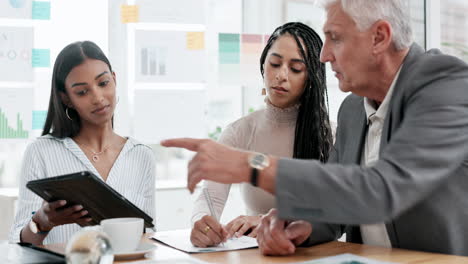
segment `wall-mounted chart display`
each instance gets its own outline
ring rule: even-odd
[[[31,81],[33,80],[32,58],[33,38],[33,27],[0,27],[0,81],[16,81],[20,82]]]
[[[207,137],[205,114],[206,100],[206,93],[204,89],[170,90],[159,90],[141,89],[135,91],[134,116],[134,136],[139,140],[146,143],[158,143],[163,139],[178,137],[190,137],[203,138]]]
[[[240,71],[240,61],[241,53],[240,38],[240,34],[234,33],[219,33],[218,38],[219,72],[219,79],[220,83],[225,84],[240,84],[242,83]]]
[[[32,130],[42,130],[44,126],[46,119],[47,115],[47,111],[42,110],[34,110],[32,113]]]
[[[135,78],[137,82],[206,82],[206,63],[207,59],[204,41],[204,32],[165,31],[136,30],[135,35]]]
[[[219,80],[220,84],[235,85],[257,86],[262,85],[262,80],[260,72],[260,65],[259,63],[261,54],[269,36],[268,35],[252,34],[222,33],[219,33],[218,38],[218,68]]]
[[[205,1],[195,0],[180,0],[176,1],[158,0],[136,0],[135,4],[141,7],[139,10],[139,22],[166,23],[202,24],[205,24]]]
[[[260,71],[260,57],[262,52],[265,45],[263,42],[263,35],[249,34],[241,34],[241,49],[242,53],[241,58],[241,73],[242,79],[244,84],[248,86],[253,86],[253,87],[262,85],[262,79]]]
[[[26,19],[30,19],[32,15],[32,0],[4,0],[0,1],[0,18],[9,18]]]
[[[32,123],[32,106],[33,100],[32,89],[26,88],[0,88],[0,139],[21,139],[28,138]]]

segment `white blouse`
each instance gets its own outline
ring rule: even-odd
[[[20,242],[20,232],[29,222],[32,216],[32,212],[37,210],[42,206],[43,200],[38,196],[25,187],[28,181],[88,170],[102,179],[99,173],[77,144],[70,138],[61,139],[47,135],[39,138],[27,147],[24,155],[21,173],[20,189],[16,216],[9,235],[10,242],[15,243]],[[129,137],[115,161],[109,173],[106,183],[129,200],[154,219],[155,213],[155,159],[151,148]],[[66,243],[75,232],[81,229],[78,224],[68,224],[54,227],[43,241],[44,244],[61,243]]]

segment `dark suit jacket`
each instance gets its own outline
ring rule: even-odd
[[[286,219],[304,219],[312,222],[314,227],[308,243],[315,244],[336,239],[346,230],[348,241],[362,242],[358,225],[384,222],[393,247],[451,254],[468,255],[468,65],[457,58],[444,55],[436,50],[425,52],[417,45],[413,44],[404,62],[392,96],[382,132],[379,161],[372,167],[360,167],[362,149],[367,128],[363,98],[355,95],[348,96],[340,107],[335,147],[328,164],[311,161],[284,159],[279,160],[276,188],[277,204],[280,217]]]

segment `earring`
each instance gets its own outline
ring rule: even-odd
[[[266,95],[266,88],[262,88],[261,96],[262,95]]]
[[[66,115],[69,120],[73,121],[74,120],[70,117],[69,113],[68,109],[69,111],[69,107],[67,107],[65,111]]]

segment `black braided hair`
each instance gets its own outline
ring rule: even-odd
[[[302,58],[305,61],[307,72],[304,91],[300,99],[300,105],[296,123],[294,145],[293,158],[306,159],[316,159],[322,162],[327,162],[333,142],[328,112],[328,97],[326,83],[325,65],[320,62],[320,54],[323,44],[321,39],[317,33],[310,27],[299,22],[289,22],[277,28],[270,37],[264,49],[260,58],[260,70],[263,77],[264,75],[264,64],[269,50],[276,40],[281,36],[288,34],[294,38],[300,50]]]

